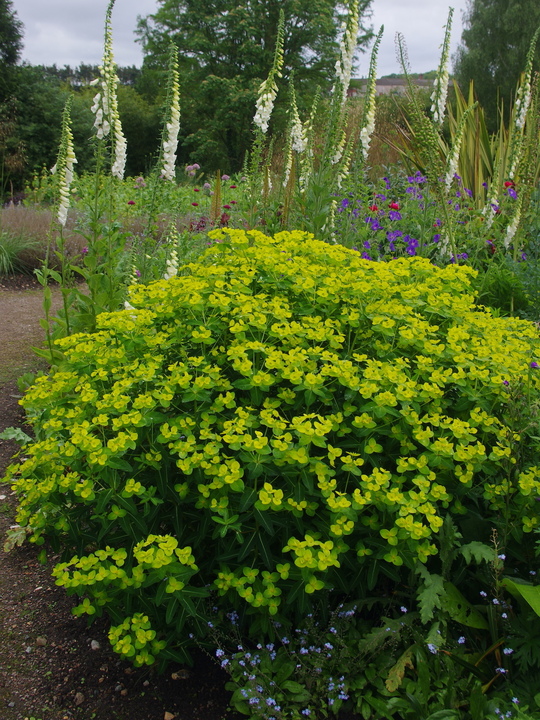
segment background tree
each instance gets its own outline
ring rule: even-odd
[[[331,82],[338,50],[337,41],[343,7],[332,0],[245,0],[239,3],[235,0],[158,0],[158,10],[152,15],[139,19],[138,34],[144,49],[143,75],[137,87],[141,89],[157,85],[166,62],[169,43],[173,41],[179,49],[182,86],[182,142],[186,159],[199,162],[208,170],[218,167],[231,172],[240,168],[251,141],[251,131],[257,91],[272,65],[280,8],[285,12],[285,77],[293,70],[301,99],[303,89],[313,91],[317,84],[324,86]],[[363,16],[368,11],[371,0],[361,0],[360,6]],[[364,45],[371,35],[364,28],[358,42]],[[279,99],[276,113],[279,119]]]
[[[16,13],[13,9],[11,0],[0,0],[0,103],[5,101],[9,96],[13,88],[13,69],[17,64],[19,60],[23,45],[23,24],[17,17]]]
[[[525,66],[527,53],[533,35],[540,23],[540,3],[536,0],[468,0],[468,8],[465,16],[461,42],[454,59],[454,73],[462,91],[467,94],[469,83],[473,79],[475,92],[481,105],[485,110],[489,129],[494,132],[497,128],[499,100],[503,101],[505,110],[509,109],[520,75]],[[536,46],[536,68],[540,59],[540,45]]]

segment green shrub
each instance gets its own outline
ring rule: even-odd
[[[429,623],[436,614],[479,629],[488,628],[484,617],[474,606],[486,560],[496,565],[496,552],[506,552],[506,568],[518,563],[524,573],[534,559],[532,531],[539,524],[535,498],[540,488],[540,470],[533,464],[539,438],[533,419],[539,391],[537,329],[525,320],[496,318],[474,306],[473,269],[452,265],[440,270],[421,257],[376,264],[341,246],[324,244],[301,232],[282,232],[271,239],[258,231],[224,230],[210,233],[215,242],[199,262],[184,266],[179,277],[132,288],[127,310],[99,315],[96,333],[72,335],[58,342],[66,361],[48,377],[40,377],[22,400],[37,435],[20,466],[12,467],[20,503],[18,519],[38,545],[46,538],[65,555],[54,571],[58,584],[86,599],[74,611],[96,616],[105,608],[114,623],[110,635],[114,650],[140,664],[181,656],[190,643],[205,637],[214,618],[236,611],[241,625],[259,638],[273,635],[276,620],[286,627],[325,600],[332,610],[347,599],[367,607],[369,597],[381,598],[387,616],[397,616],[405,598],[417,607],[419,622]],[[496,551],[489,543],[495,529]],[[439,643],[434,629],[429,644]]]

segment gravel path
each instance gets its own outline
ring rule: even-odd
[[[32,289],[23,291],[8,289],[0,289],[0,384],[14,379],[23,373],[39,367],[40,362],[30,349],[32,347],[39,347],[43,345],[45,338],[45,333],[38,320],[44,316],[43,307],[43,294],[41,289]],[[61,297],[58,288],[53,288],[53,313],[60,307]]]

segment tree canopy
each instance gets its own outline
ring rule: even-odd
[[[462,90],[466,91],[471,80],[480,103],[487,113],[490,129],[494,130],[497,124],[499,103],[502,99],[507,110],[515,93],[517,82],[525,67],[527,53],[532,38],[540,22],[540,3],[536,0],[468,0],[468,8],[466,13],[460,46],[454,59],[454,70],[455,76]],[[540,60],[540,46],[537,46],[535,68]]]
[[[23,26],[12,6],[11,0],[0,0],[0,104],[8,99],[13,89],[13,70],[20,58],[23,45]]]
[[[143,73],[157,73],[165,64],[170,41],[178,46],[182,87],[182,120],[183,143],[193,160],[231,170],[239,169],[250,140],[250,131],[257,91],[272,65],[280,10],[285,14],[285,45],[284,75],[288,76],[293,70],[302,95],[302,86],[310,85],[311,91],[317,84],[326,85],[332,77],[338,51],[338,37],[343,8],[333,0],[206,0],[158,0],[158,11],[145,18],[140,18],[137,32],[145,54]],[[360,12],[364,15],[372,0],[360,0]],[[358,42],[364,45],[371,34],[364,28]]]

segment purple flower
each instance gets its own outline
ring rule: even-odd
[[[506,386],[508,386],[510,384],[508,380],[503,380],[503,384]]]
[[[390,221],[394,221],[401,220],[402,218],[400,212],[394,210],[390,210],[388,213],[388,217]]]
[[[89,251],[88,247],[86,246],[84,246],[81,251],[82,256],[83,255],[86,255]]]
[[[539,366],[539,364],[535,361],[534,361],[530,363],[530,367],[533,368],[538,368]]]
[[[517,193],[514,188],[510,187],[507,190],[507,195],[514,199],[517,199]]]
[[[226,175],[228,174],[224,174],[221,176],[221,180],[223,181],[230,180],[230,176]]]

